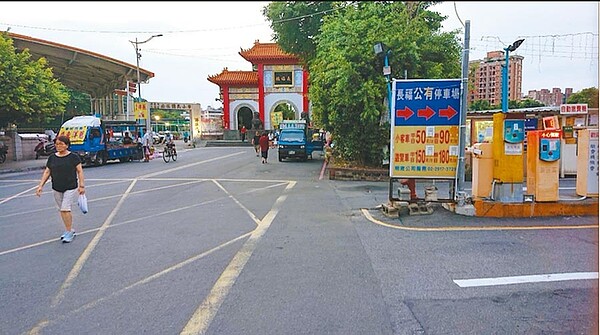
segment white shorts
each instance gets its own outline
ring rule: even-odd
[[[78,194],[77,189],[71,189],[73,190],[68,190],[64,192],[62,192],[54,191],[54,197],[57,205],[59,209],[59,211],[65,211],[70,212],[72,204],[75,200]]]

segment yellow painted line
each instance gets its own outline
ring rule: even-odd
[[[248,232],[213,248],[200,254],[191,257],[186,260],[147,277],[139,281],[129,285],[104,297],[95,300],[88,303],[73,311],[69,312],[69,315],[74,315],[83,311],[94,307],[100,303],[125,292],[133,288],[143,285],[181,268],[196,261],[204,258],[236,242],[249,236],[252,232]],[[67,316],[63,316],[63,318],[68,318]],[[57,322],[61,320],[53,320]]]
[[[190,335],[193,334],[204,334],[208,328],[213,319],[244,267],[256,248],[259,242],[264,235],[279,211],[281,205],[287,197],[286,192],[295,186],[296,182],[291,182],[286,188],[283,193],[275,202],[272,208],[260,222],[258,226],[254,231],[222,273],[208,295],[194,313],[183,329],[180,334]]]
[[[482,226],[462,227],[458,226],[438,227],[413,227],[401,226],[387,223],[376,219],[370,214],[368,210],[363,208],[361,210],[364,216],[370,221],[376,224],[387,227],[396,229],[412,231],[430,231],[428,232],[437,231],[489,231],[512,230],[544,230],[567,229],[598,229],[599,225],[571,225],[525,226]]]

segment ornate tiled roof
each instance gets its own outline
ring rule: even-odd
[[[210,76],[206,79],[211,82],[218,85],[224,84],[231,85],[258,85],[258,76],[257,72],[253,71],[230,71],[225,67],[222,72],[216,75]]]
[[[285,60],[295,64],[299,62],[299,58],[295,55],[284,52],[277,43],[261,43],[256,39],[252,48],[246,50],[242,49],[239,53],[242,57],[248,61],[253,63],[263,61],[271,61],[276,60],[281,61]]]

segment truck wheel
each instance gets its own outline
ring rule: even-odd
[[[95,162],[94,162],[96,166],[100,166],[105,165],[107,160],[106,159],[106,153],[103,151],[96,153],[96,158]]]
[[[282,156],[278,156],[278,160],[280,163],[283,159]]]

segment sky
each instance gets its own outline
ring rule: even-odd
[[[140,67],[154,73],[155,77],[142,86],[142,98],[155,102],[200,103],[202,108],[223,106],[218,99],[219,87],[207,80],[208,76],[219,74],[223,69],[251,71],[251,64],[239,55],[240,50],[252,48],[255,40],[265,43],[272,42],[272,32],[267,21],[262,14],[262,9],[269,2],[118,2],[3,2],[0,14],[0,30],[16,33],[67,45],[105,55],[136,66],[135,49],[131,41],[144,41],[156,34],[164,34],[140,45],[141,52]],[[443,24],[443,31],[461,30],[459,36],[462,41],[465,37],[463,25],[466,20],[470,20],[469,60],[483,59],[488,51],[501,50],[521,38],[525,39],[522,45],[510,55],[523,55],[523,95],[532,90],[572,87],[575,92],[588,87],[598,87],[598,2],[460,2],[442,2],[429,8],[448,17]]]

